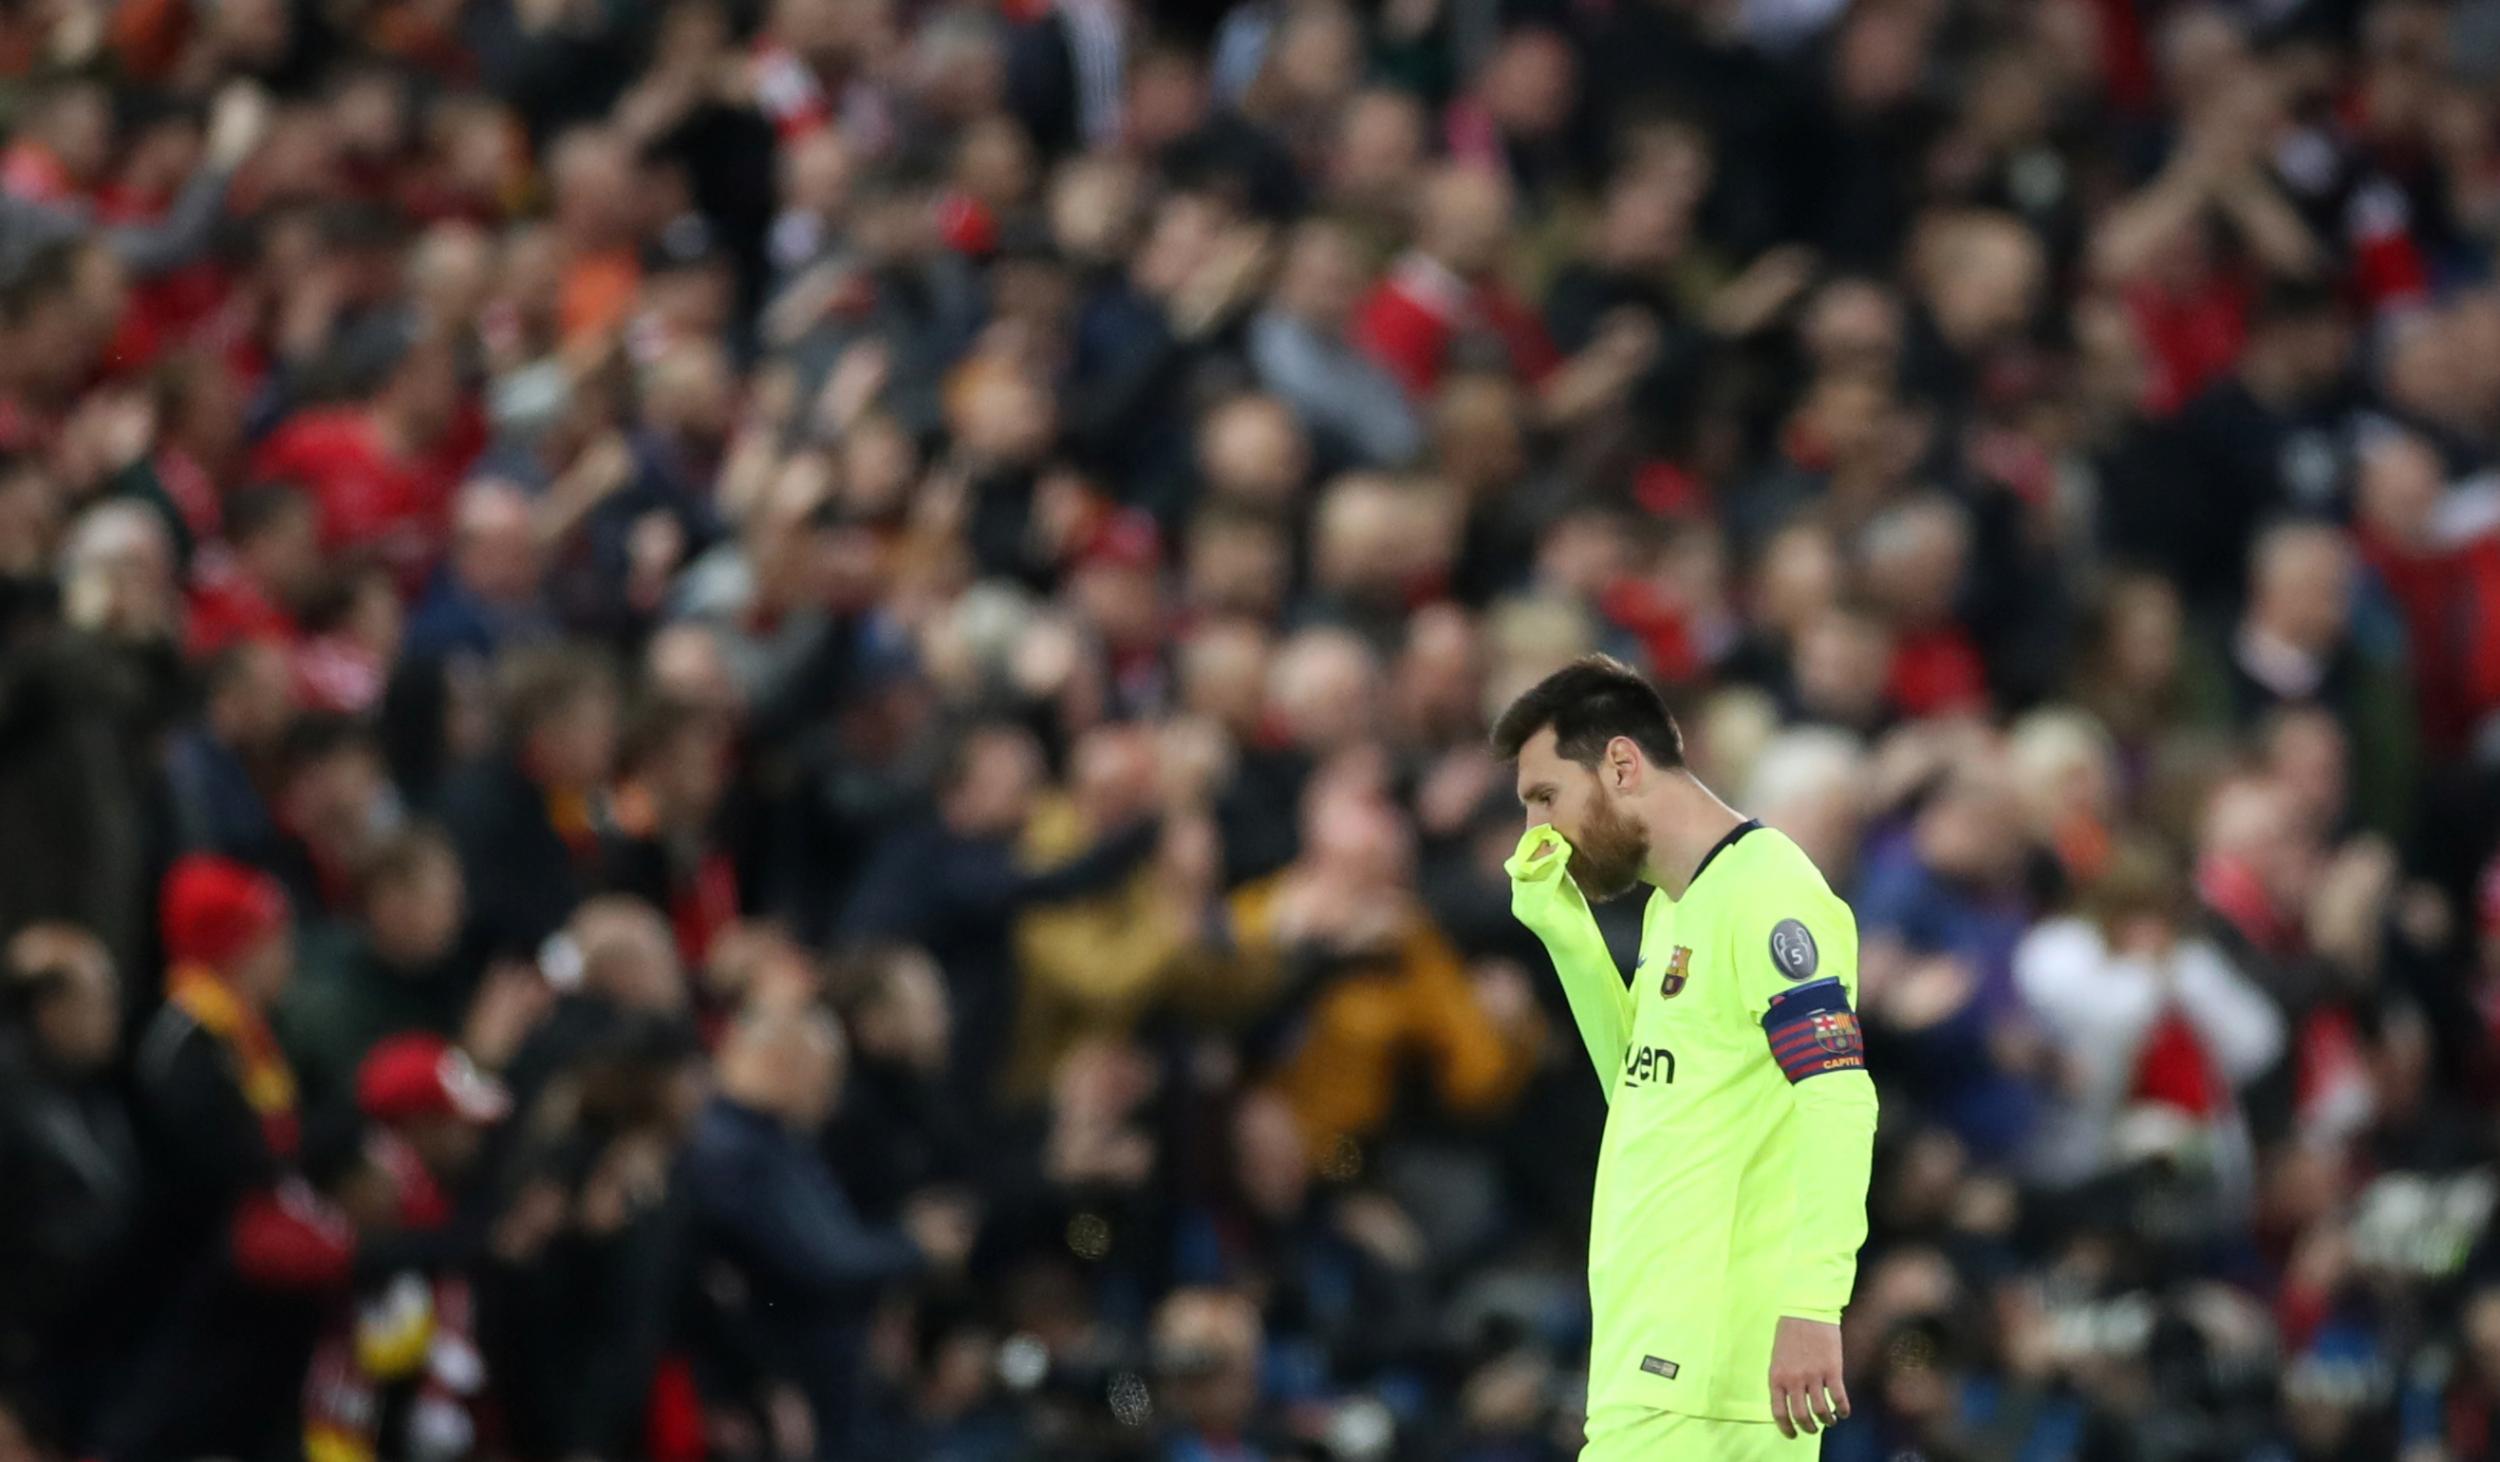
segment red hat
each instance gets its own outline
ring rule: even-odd
[[[385,1124],[426,1116],[450,1116],[481,1125],[501,1120],[510,1111],[510,1099],[503,1085],[478,1070],[465,1053],[433,1034],[407,1033],[385,1039],[373,1048],[359,1068],[356,1084],[357,1106],[372,1121]]]
[[[283,887],[272,877],[224,857],[194,854],[177,861],[162,887],[160,915],[165,953],[173,964],[195,963],[223,969],[277,933],[288,921],[289,907]]]

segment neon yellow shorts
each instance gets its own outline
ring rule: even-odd
[[[1784,1438],[1772,1422],[1738,1422],[1645,1409],[1591,1418],[1590,1437],[1579,1456],[1579,1462],[1812,1462],[1820,1456],[1821,1434]]]

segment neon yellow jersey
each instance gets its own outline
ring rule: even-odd
[[[1850,1295],[1864,1224],[1876,1104],[1855,1012],[1858,948],[1854,918],[1801,850],[1783,834],[1747,822],[1711,851],[1680,900],[1655,891],[1646,907],[1640,961],[1627,988],[1574,884],[1559,871],[1568,851],[1552,828],[1532,828],[1513,861],[1514,908],[1547,945],[1610,1102],[1595,1185],[1590,1252],[1592,1331],[1588,1426],[1592,1439],[1648,1410],[1749,1422],[1769,1419],[1769,1354],[1781,1316],[1836,1322]]]

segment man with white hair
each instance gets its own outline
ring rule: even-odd
[[[1866,815],[1867,755],[1862,741],[1846,731],[1830,726],[1808,725],[1789,729],[1772,740],[1755,761],[1744,801],[1764,824],[1785,834],[1798,844],[1828,881],[1845,888],[1854,872],[1860,833]]]
[[[533,503],[517,486],[494,478],[479,478],[464,486],[455,504],[451,553],[411,619],[404,652],[412,658],[432,658],[460,652],[491,660],[506,645],[550,638],[554,627],[541,590],[543,562]]]

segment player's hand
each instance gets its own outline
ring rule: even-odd
[[[1566,870],[1573,853],[1568,841],[1548,823],[1529,828],[1504,868],[1512,883],[1512,909],[1515,917],[1532,931],[1544,933],[1590,917],[1584,894]]]
[[[1772,1418],[1784,1436],[1811,1435],[1851,1413],[1843,1378],[1841,1332],[1837,1324],[1783,1316],[1777,1323],[1769,1376]]]

